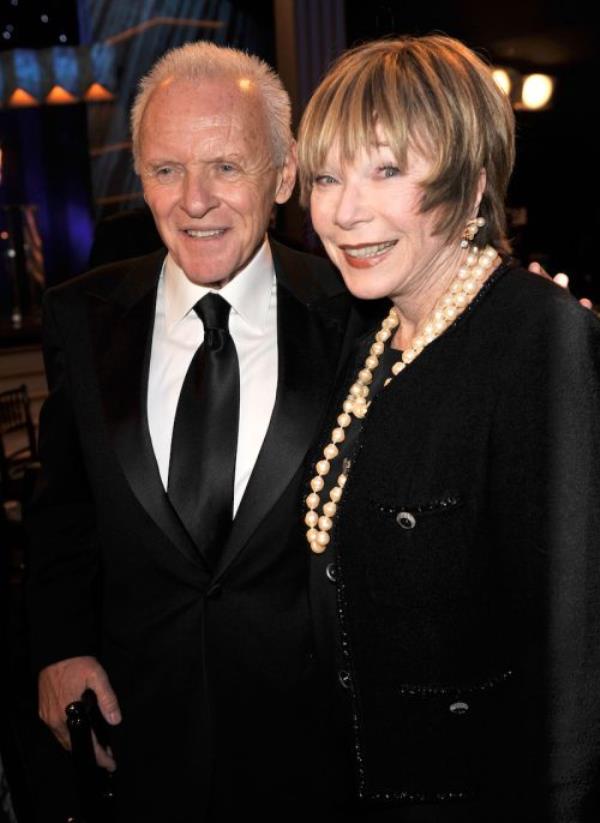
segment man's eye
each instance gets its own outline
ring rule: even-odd
[[[218,167],[219,171],[225,174],[231,174],[237,171],[237,168],[233,163],[219,163]]]
[[[153,175],[158,181],[162,183],[166,183],[171,182],[177,178],[177,170],[175,167],[167,166],[161,166],[153,170]]]

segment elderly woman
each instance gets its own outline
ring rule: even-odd
[[[380,327],[361,340],[325,432],[306,498],[307,539],[318,578],[325,572],[337,585],[338,636],[327,638],[341,657],[339,711],[351,734],[357,794],[366,819],[437,821],[597,821],[600,768],[600,323],[563,290],[521,269],[507,254],[503,201],[513,163],[514,123],[511,107],[479,57],[454,39],[432,36],[373,42],[346,53],[323,80],[305,111],[298,140],[302,187],[316,231],[350,291],[363,300],[389,299]]]

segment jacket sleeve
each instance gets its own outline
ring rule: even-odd
[[[515,735],[515,758],[523,757],[522,773],[527,775],[525,806],[532,805],[522,819],[566,823],[581,823],[598,819],[600,786],[600,323],[573,301],[556,303],[534,335],[520,338],[520,347],[510,353],[516,370],[501,392],[496,412],[491,490],[496,546],[503,556],[505,596],[517,617],[518,634],[513,643],[524,651],[519,664],[521,676],[521,724]]]
[[[40,415],[39,446],[41,469],[33,500],[26,517],[29,541],[28,604],[33,667],[37,671],[54,662],[75,656],[94,654],[96,645],[95,616],[95,589],[98,566],[97,538],[94,505],[84,464],[71,393],[72,376],[69,372],[68,358],[55,317],[52,291],[46,297],[44,309],[44,354],[49,392]]]

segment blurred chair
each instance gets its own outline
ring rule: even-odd
[[[24,385],[0,393],[0,482],[5,506],[15,502],[22,506],[32,488],[32,478],[39,467],[35,429],[31,415],[29,397],[26,385]]]

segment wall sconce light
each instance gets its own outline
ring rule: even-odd
[[[537,73],[523,75],[514,69],[497,67],[493,70],[492,75],[496,83],[509,98],[514,110],[523,110],[538,111],[549,107],[554,92],[555,80],[548,75]]]
[[[82,101],[95,103],[114,100],[116,86],[114,48],[101,43],[76,47],[59,46],[41,50],[25,49],[16,49],[11,52],[0,53],[0,107],[25,107],[43,104],[62,105]]]

